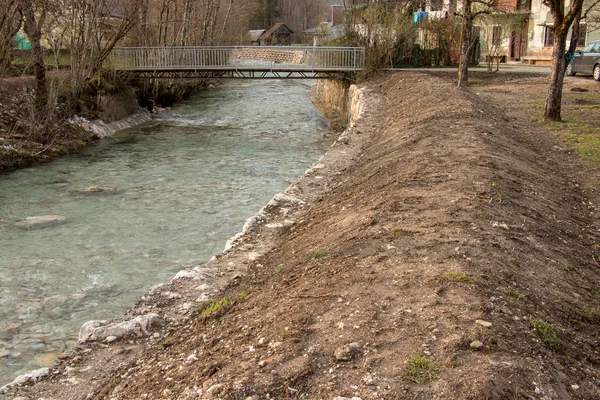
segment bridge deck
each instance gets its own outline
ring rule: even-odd
[[[114,49],[108,60],[107,66],[112,69],[132,72],[140,76],[157,78],[164,77],[173,78],[182,77],[275,78],[312,78],[342,73],[352,73],[364,68],[364,48],[335,47],[263,46],[236,46],[234,47],[152,47],[120,48]]]

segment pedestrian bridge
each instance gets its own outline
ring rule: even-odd
[[[138,77],[147,78],[227,78],[263,79],[302,78],[309,79],[346,77],[359,71],[365,66],[365,48],[353,47],[256,46],[236,46],[224,47],[208,46],[206,47],[127,47],[114,49],[108,58],[106,67],[118,71],[126,71]]]

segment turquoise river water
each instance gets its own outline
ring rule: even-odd
[[[327,123],[308,98],[310,85],[296,81],[235,81],[205,92],[159,116],[151,122],[119,133],[92,146],[82,153],[65,157],[50,163],[0,176],[0,387],[26,371],[50,365],[58,353],[74,345],[80,325],[87,320],[117,317],[151,286],[171,279],[179,270],[201,264],[222,250],[227,239],[239,231],[247,218],[255,213],[275,194],[293,182],[325,152],[332,140]],[[28,216],[59,215],[65,218],[62,223],[35,229],[19,227],[17,222]],[[100,193],[83,193],[90,186],[115,187],[115,191]]]

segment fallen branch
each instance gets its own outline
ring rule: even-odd
[[[291,296],[291,298],[319,298],[330,297],[333,295],[330,293],[325,293],[327,294],[309,295],[303,295]]]

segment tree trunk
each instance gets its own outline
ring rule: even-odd
[[[24,20],[24,30],[30,40],[34,63],[33,64],[34,73],[36,80],[35,107],[39,117],[43,117],[47,114],[48,92],[46,81],[46,71],[43,58],[43,50],[41,46],[41,27],[46,12],[42,12],[39,17],[40,21],[36,21],[36,17],[31,0],[25,0],[21,2],[21,8]]]
[[[565,61],[566,37],[567,29],[563,30],[555,30],[551,69],[550,82],[546,99],[544,116],[546,120],[555,121],[561,121],[561,115],[562,91],[566,65]]]
[[[466,86],[468,83],[468,74],[469,56],[471,44],[472,29],[473,25],[471,11],[471,0],[464,0],[463,5],[463,23],[461,37],[462,41],[458,75],[458,86]]]

